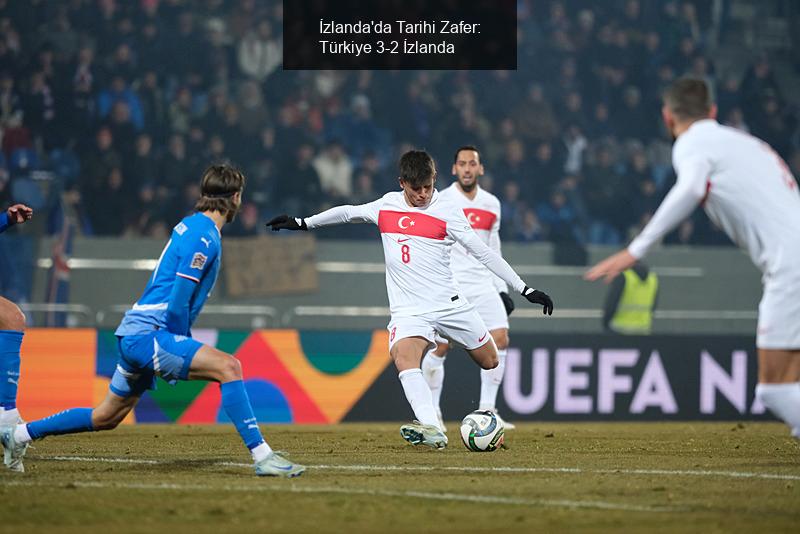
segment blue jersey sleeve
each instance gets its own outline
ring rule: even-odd
[[[218,247],[214,241],[202,235],[187,235],[181,244],[180,257],[177,264],[176,273],[177,276],[199,283],[210,269],[214,263],[218,254]]]
[[[9,222],[8,215],[6,211],[3,211],[0,215],[0,233],[4,232],[10,225]]]

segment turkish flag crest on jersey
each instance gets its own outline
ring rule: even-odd
[[[471,226],[475,230],[491,230],[492,227],[496,219],[496,215],[490,211],[473,208],[465,208],[464,212]]]
[[[378,226],[381,233],[396,233],[433,239],[444,240],[446,236],[447,222],[429,215],[413,212],[404,212],[381,210],[379,213]]]

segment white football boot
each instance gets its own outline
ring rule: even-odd
[[[401,425],[400,431],[401,437],[413,445],[423,445],[437,449],[442,449],[446,447],[448,442],[448,437],[439,428],[434,425],[424,425],[416,421],[412,423]]]
[[[280,455],[273,451],[264,459],[254,464],[255,472],[257,476],[276,476],[290,478],[300,476],[305,470],[305,466],[293,463],[284,458]]]
[[[22,461],[30,443],[17,443],[14,437],[14,432],[17,425],[9,425],[0,428],[0,441],[4,449],[4,463],[7,468],[12,471],[22,473],[24,472],[24,466]]]
[[[497,420],[503,425],[505,430],[512,430],[516,428],[516,426],[512,423],[508,422],[501,418],[501,417],[498,412],[495,411],[494,414]]]

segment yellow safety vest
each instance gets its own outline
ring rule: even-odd
[[[650,334],[652,325],[653,309],[659,284],[657,275],[651,271],[643,281],[631,268],[623,272],[625,283],[619,303],[610,323],[611,328],[617,332],[625,334]]]

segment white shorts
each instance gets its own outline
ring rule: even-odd
[[[469,288],[475,288],[481,290],[474,293],[462,287],[462,292],[467,299],[474,307],[490,331],[500,329],[509,329],[509,324],[508,317],[502,300],[499,294],[493,286],[481,286],[477,284],[472,284]]]
[[[764,285],[764,292],[759,305],[758,324],[756,347],[763,349],[788,350],[800,350],[800,276],[791,277],[776,277],[768,279]]]
[[[437,333],[469,350],[477,349],[492,339],[482,319],[472,305],[465,305],[458,308],[413,316],[392,317],[388,326],[389,334],[389,349],[400,339],[411,337],[422,337],[428,340],[431,344],[430,348],[435,347],[435,341]]]

